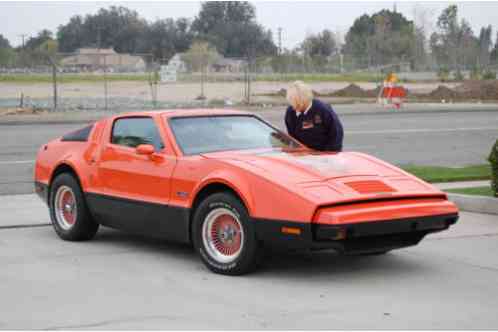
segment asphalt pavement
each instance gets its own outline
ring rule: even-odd
[[[132,235],[102,227],[94,240],[86,242],[65,242],[57,237],[51,226],[11,228],[0,228],[0,329],[270,329],[498,329],[498,282],[498,221],[496,216],[462,213],[460,221],[448,231],[431,235],[415,247],[395,251],[382,256],[356,257],[340,256],[330,251],[278,254],[267,255],[260,269],[250,275],[235,277],[216,275],[207,270],[190,247]],[[47,224],[49,220],[47,209],[33,194],[31,202],[16,202],[24,208],[15,213],[0,203],[0,225],[20,217],[25,224]],[[22,196],[3,196],[6,201]]]

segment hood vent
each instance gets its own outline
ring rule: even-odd
[[[365,180],[363,181],[356,181],[348,182],[344,183],[351,188],[359,193],[364,194],[382,193],[389,192],[394,192],[395,190],[391,187],[384,183],[380,181],[372,180]]]

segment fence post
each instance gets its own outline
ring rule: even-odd
[[[56,111],[57,109],[57,98],[58,100],[57,91],[57,70],[56,66],[55,61],[51,60],[52,66],[52,72],[53,90],[53,110]]]
[[[107,112],[108,108],[108,91],[107,74],[107,65],[106,58],[107,54],[104,54],[104,85],[105,103],[105,109]]]

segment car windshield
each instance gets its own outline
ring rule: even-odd
[[[209,116],[193,117],[171,118],[170,125],[178,144],[185,155],[189,155],[228,150],[237,150],[267,148],[296,148],[300,146],[292,140],[286,135],[278,131],[257,118],[253,116]]]

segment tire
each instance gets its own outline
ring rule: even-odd
[[[94,237],[98,229],[99,224],[95,222],[91,216],[79,184],[75,177],[68,173],[62,173],[55,178],[50,188],[49,207],[51,220],[55,231],[61,239],[69,241],[80,241],[89,240]]]
[[[255,269],[261,258],[262,249],[258,244],[254,227],[245,207],[235,196],[229,193],[224,192],[210,195],[199,205],[195,212],[192,227],[192,236],[194,247],[199,254],[204,264],[213,272],[226,275],[239,275],[247,273]]]

